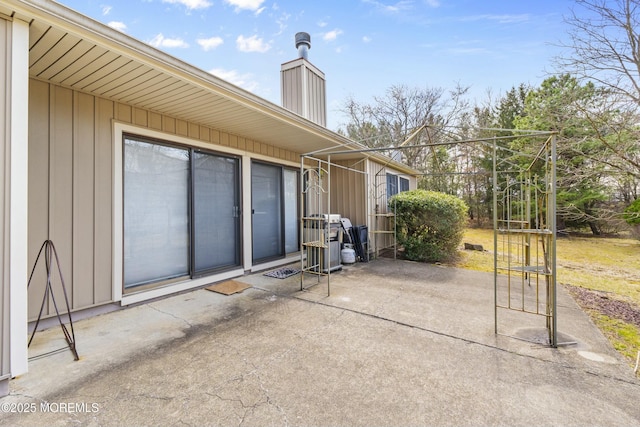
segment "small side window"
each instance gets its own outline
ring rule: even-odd
[[[392,174],[388,174],[386,175],[387,179],[387,198],[389,198],[393,196],[398,193],[398,176]]]
[[[405,191],[409,191],[409,180],[406,178],[399,177],[399,191],[401,192]]]

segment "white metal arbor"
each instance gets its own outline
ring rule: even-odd
[[[448,141],[419,145],[408,145],[410,138],[398,147],[354,149],[342,148],[305,154],[301,158],[301,230],[309,226],[309,221],[317,221],[317,215],[330,213],[331,183],[332,156],[374,153],[420,148],[431,148],[442,145],[482,144],[491,158],[493,166],[491,181],[494,241],[494,317],[495,333],[500,334],[500,311],[505,310],[543,318],[548,337],[548,346],[557,347],[556,260],[556,140],[554,132],[483,129],[483,134],[494,132],[494,136],[465,140],[453,138]],[[328,276],[328,293],[331,272],[317,268],[329,243],[329,230],[325,229],[312,235],[301,231],[301,290],[305,273]],[[370,207],[370,199],[378,199],[381,186],[364,171],[346,168],[364,176],[367,187],[365,204]],[[371,236],[379,231],[395,237],[395,230],[375,230],[379,221],[372,221]],[[516,140],[517,144],[504,144]]]

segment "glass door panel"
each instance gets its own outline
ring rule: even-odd
[[[282,184],[281,167],[259,163],[252,163],[251,179],[252,183],[252,222],[253,262],[284,255],[284,249],[282,228]]]
[[[124,288],[130,288],[152,282],[157,282],[189,274],[189,214],[188,210],[189,150],[149,143],[126,138],[124,147]]]
[[[298,251],[299,247],[299,243],[298,229],[299,225],[298,210],[298,172],[290,169],[283,169],[284,195],[285,241],[285,252],[290,253]]]
[[[239,178],[239,163],[238,159],[224,157],[202,152],[194,151],[193,157],[193,252],[194,274],[198,275],[208,271],[240,265],[240,201]]]

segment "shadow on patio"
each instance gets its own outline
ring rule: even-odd
[[[181,423],[196,425],[429,425],[631,425],[640,422],[640,382],[566,292],[558,290],[560,341],[574,343],[555,349],[512,337],[534,337],[544,330],[544,318],[513,312],[499,312],[499,335],[494,334],[493,275],[414,262],[382,259],[346,267],[330,277],[331,295],[327,297],[327,278],[306,277],[301,292],[299,274],[282,280],[255,274],[235,279],[253,285],[242,293],[226,296],[202,289],[75,323],[80,361],[74,362],[69,350],[30,360],[29,373],[11,382],[11,394],[0,402],[36,404],[38,410],[25,414],[2,414],[5,423],[16,425],[173,425]],[[64,345],[59,327],[38,333],[29,354],[33,356]],[[48,411],[39,407],[44,402],[58,404],[68,401],[78,411]]]

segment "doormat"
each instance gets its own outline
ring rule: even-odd
[[[263,274],[266,276],[280,279],[284,279],[293,275],[297,274],[301,271],[300,270],[295,268],[289,267],[285,267]]]
[[[236,293],[240,293],[246,289],[251,287],[251,285],[233,280],[227,280],[227,281],[219,283],[205,287],[205,289],[211,291],[219,293],[226,295],[230,295]]]

